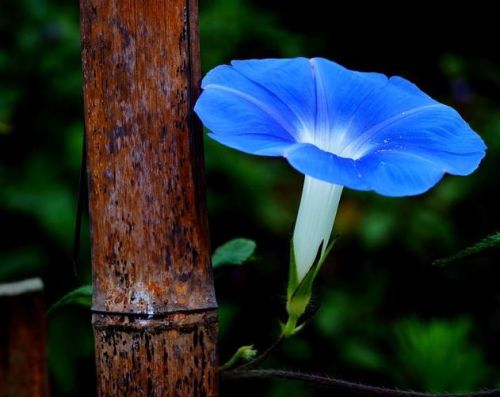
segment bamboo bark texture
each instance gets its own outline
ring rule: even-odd
[[[205,198],[204,168],[201,127],[192,111],[198,92],[200,73],[196,0],[80,0],[85,118],[92,245],[93,285],[93,318],[99,396],[217,396],[217,319],[211,267]]]

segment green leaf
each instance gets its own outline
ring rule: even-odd
[[[79,305],[91,308],[90,307],[92,303],[92,285],[84,285],[70,292],[64,296],[49,308],[49,313],[63,306],[70,305]]]
[[[432,264],[438,266],[443,266],[448,264],[474,255],[482,252],[489,249],[500,248],[500,232],[495,232],[497,233],[492,234],[481,240],[477,243],[473,245],[468,247],[461,251],[451,256],[435,260]]]
[[[212,257],[212,263],[214,269],[225,265],[240,265],[248,261],[253,254],[256,248],[256,243],[252,240],[244,238],[236,238],[224,244],[216,249]]]

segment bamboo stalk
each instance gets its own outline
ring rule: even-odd
[[[3,311],[0,321],[0,397],[14,396],[19,397],[48,397],[48,391],[46,349],[46,328],[45,309],[43,297],[43,285],[41,279],[35,278],[12,283],[0,284],[0,306]]]
[[[95,338],[98,390],[99,396],[217,396],[217,361],[216,348],[217,328],[216,305],[210,264],[202,148],[202,130],[192,111],[200,80],[196,0],[81,0],[82,53],[92,246],[93,284],[93,323]]]

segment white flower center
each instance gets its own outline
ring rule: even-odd
[[[356,160],[362,157],[370,148],[365,145],[354,145],[351,143],[344,141],[348,132],[344,130],[340,130],[324,132],[315,131],[310,129],[302,129],[297,136],[297,141],[301,143],[308,143],[313,145],[324,151],[328,152],[340,157]]]

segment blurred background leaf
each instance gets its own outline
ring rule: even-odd
[[[412,318],[400,322],[395,325],[396,339],[396,354],[397,364],[400,369],[400,376],[408,378],[400,382],[415,388],[427,390],[436,393],[446,391],[456,393],[480,389],[488,378],[489,369],[483,353],[480,348],[471,341],[472,322],[469,318],[464,317],[453,320],[432,320],[425,322]]]

